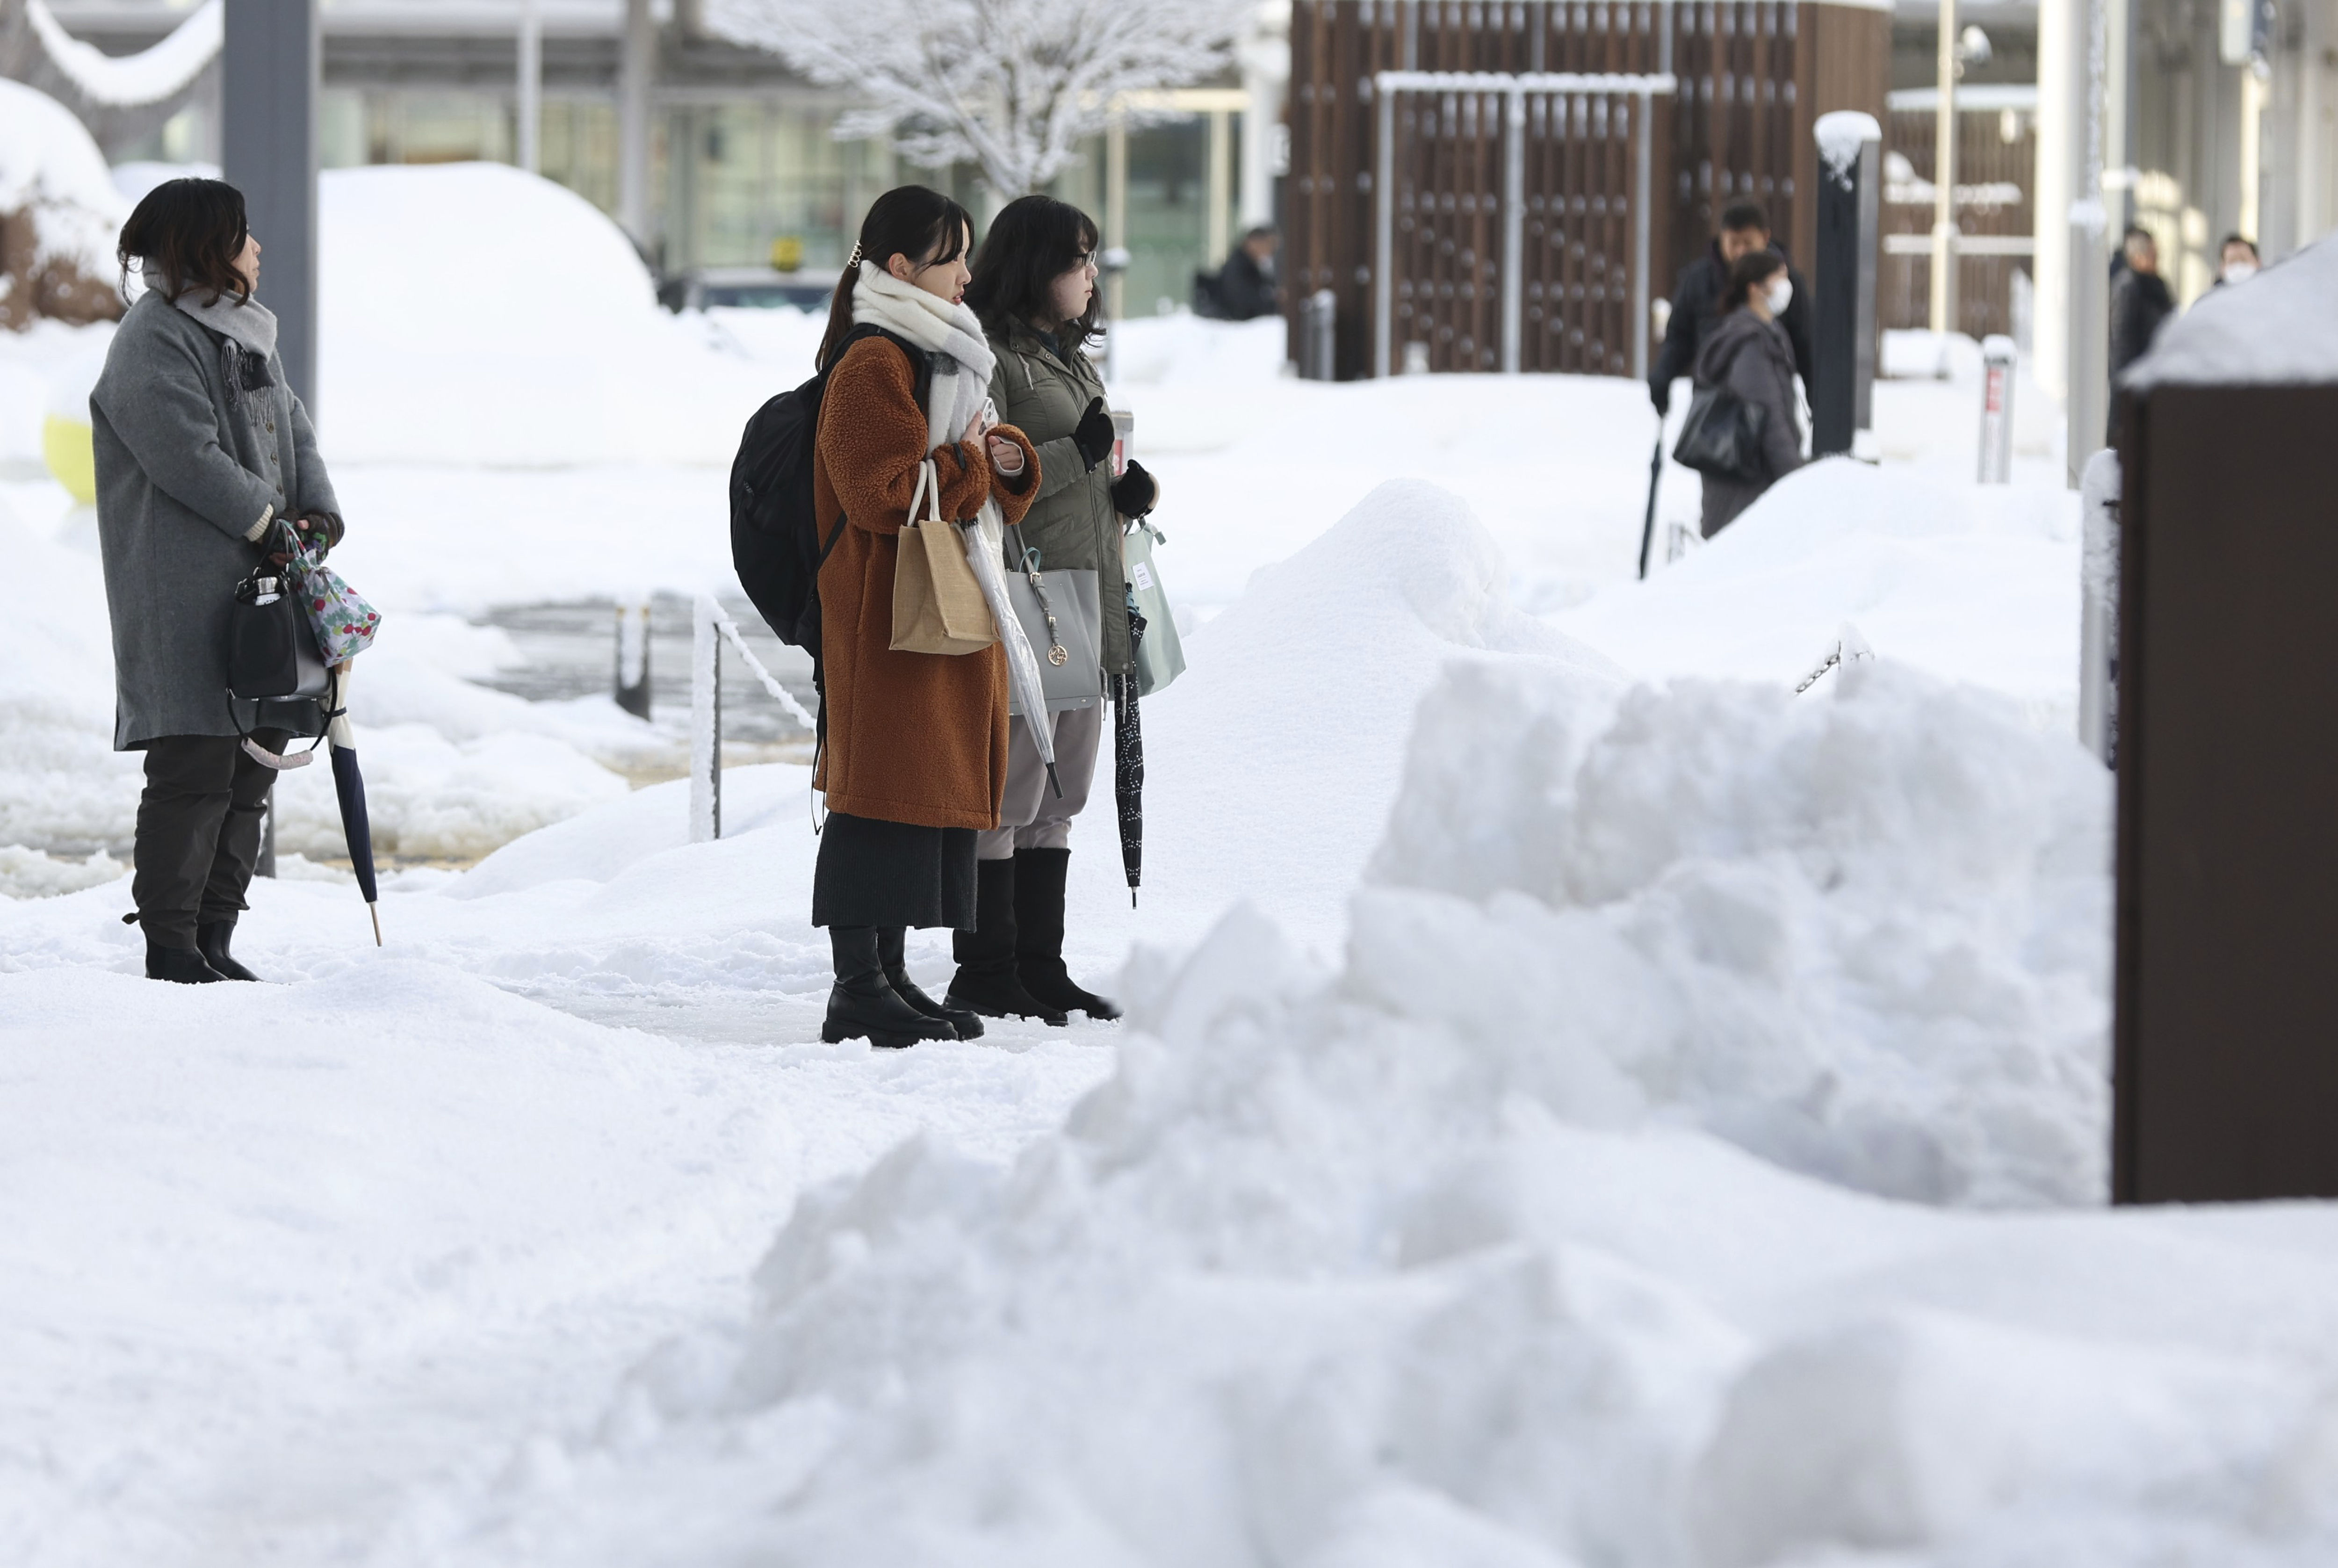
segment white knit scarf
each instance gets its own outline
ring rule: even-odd
[[[973,311],[963,303],[948,301],[895,278],[874,262],[863,261],[852,297],[854,322],[882,327],[945,359],[936,363],[928,404],[929,449],[960,441],[969,422],[986,402],[997,359]]]

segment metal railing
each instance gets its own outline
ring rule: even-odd
[[[808,731],[817,733],[817,719],[778,680],[746,645],[738,625],[711,596],[700,595],[693,603],[693,616],[690,825],[690,842],[700,843],[722,838],[722,648],[726,640],[771,696]]]

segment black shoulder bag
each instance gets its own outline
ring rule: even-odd
[[[1757,481],[1768,477],[1762,449],[1766,410],[1759,405],[1749,403],[1720,381],[1711,386],[1696,388],[1673,459],[1707,477],[1737,481]]]

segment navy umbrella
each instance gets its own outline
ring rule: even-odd
[[[371,918],[378,946],[383,945],[378,909],[378,893],[366,793],[346,709],[349,666],[345,664],[337,671],[333,687],[334,709],[328,731],[336,790],[353,870]]]

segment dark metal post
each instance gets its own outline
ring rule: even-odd
[[[250,227],[263,247],[261,296],[279,321],[279,349],[290,386],[315,415],[317,405],[318,192],[317,113],[321,40],[314,0],[227,0],[221,85],[223,177],[244,193]],[[274,806],[272,790],[257,873],[272,877],[276,873]]]
[[[650,627],[651,606],[645,600],[634,603],[619,603],[615,610],[617,633],[614,677],[614,696],[618,708],[644,721],[652,717]]]
[[[1881,131],[1873,117],[1851,111],[1822,115],[1814,130],[1819,147],[1819,191],[1816,214],[1813,384],[1810,388],[1813,457],[1853,452],[1858,430],[1871,429],[1871,390],[1876,347],[1874,301],[1879,203]]]
[[[317,112],[320,37],[314,0],[228,0],[223,64],[221,153],[224,177],[245,194],[250,228],[263,246],[261,297],[279,320],[279,349],[292,389],[316,412],[318,212]]]

